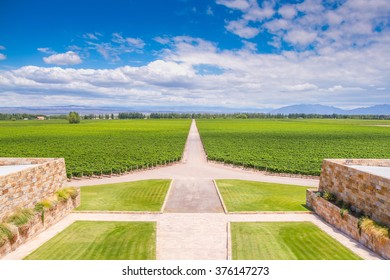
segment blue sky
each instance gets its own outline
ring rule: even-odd
[[[0,4],[0,106],[55,105],[71,104],[109,106],[163,105],[178,106],[275,107],[303,103],[316,103],[347,108],[390,103],[390,2],[386,0],[335,0],[327,1],[309,0],[287,1],[225,0],[170,0],[52,1],[2,0]]]

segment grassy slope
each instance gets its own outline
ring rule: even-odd
[[[349,260],[362,259],[310,222],[259,222],[257,223],[231,223],[232,239],[232,251],[233,259],[240,260],[258,259],[267,260],[341,260],[339,259]]]
[[[95,174],[116,172],[126,169],[139,167],[160,162],[176,160],[181,157],[190,125],[190,120],[84,120],[79,124],[69,124],[64,120],[52,120],[48,121],[18,121],[14,122],[0,121],[0,156],[5,157],[61,157],[65,158],[68,173],[74,176],[85,175]]]
[[[207,153],[210,159],[261,169],[276,172],[319,175],[322,161],[326,158],[390,158],[390,127],[374,126],[378,124],[390,124],[389,121],[339,120],[237,120],[196,120]]]
[[[82,187],[81,190],[81,204],[76,210],[90,210],[123,211],[160,211],[170,184],[170,180],[145,180],[139,181],[113,184]]]
[[[86,221],[77,221],[29,255],[24,259],[35,260],[133,260],[156,259],[156,253],[155,242],[156,238],[156,227],[155,223],[147,222],[108,222]]]
[[[225,204],[229,212],[240,211],[307,211],[304,205],[306,204],[306,191],[307,187],[302,186],[278,184],[261,182],[238,180],[216,180],[218,188],[223,198]]]

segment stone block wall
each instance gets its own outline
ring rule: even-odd
[[[55,159],[41,158],[0,158],[0,166],[11,165],[15,165],[38,164],[38,166],[34,166],[15,173],[11,173],[0,177],[0,221],[4,219],[8,215],[13,212],[18,208],[33,208],[37,202],[54,194],[58,189],[62,188],[66,178],[66,171],[64,159],[60,158]]]
[[[36,213],[34,218],[29,224],[19,227],[13,226],[13,230],[15,234],[14,238],[10,241],[7,241],[4,245],[0,246],[0,257],[1,257],[13,251],[21,245],[25,243],[57,222],[70,213],[76,207],[80,206],[80,191],[78,188],[78,195],[75,199],[70,198],[66,201],[60,202],[52,209],[45,211],[43,221],[41,213]]]
[[[319,191],[327,191],[335,194],[338,200],[342,200],[356,208],[358,212],[361,212],[369,216],[376,221],[384,224],[390,227],[390,179],[375,175],[353,168],[347,165],[354,165],[375,166],[390,167],[390,160],[355,159],[351,160],[339,159],[341,160],[323,160],[322,168],[319,186]]]
[[[387,240],[387,242],[383,243],[376,239],[371,236],[363,230],[359,231],[358,224],[358,219],[350,214],[344,214],[343,217],[340,214],[340,208],[330,202],[326,200],[321,197],[316,196],[315,192],[311,190],[307,190],[306,203],[309,207],[313,209],[316,213],[326,221],[344,233],[356,240],[384,258],[386,259],[390,259],[390,239]]]

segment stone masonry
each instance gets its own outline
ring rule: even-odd
[[[323,160],[322,168],[319,186],[319,192],[327,191],[335,194],[338,200],[342,200],[356,208],[357,212],[361,212],[378,222],[390,226],[390,179],[386,178],[356,169],[349,166],[350,165],[373,166],[390,167],[390,160],[354,159],[350,160],[344,159],[339,159],[335,160]]]
[[[60,202],[52,208],[54,209],[46,210],[42,219],[42,213],[35,213],[35,217],[26,225],[22,226],[18,228],[16,226],[8,224],[10,226],[11,226],[14,233],[14,238],[4,243],[0,248],[0,257],[1,257],[17,249],[21,245],[25,243],[45,230],[53,225],[73,211],[74,208],[80,206],[80,190],[78,189],[77,197],[73,198],[69,198],[68,200]]]
[[[363,230],[359,230],[358,223],[358,219],[352,215],[347,213],[341,215],[339,207],[326,200],[321,197],[317,196],[315,191],[307,190],[306,200],[306,204],[312,209],[323,219],[327,222],[365,246],[369,248],[386,259],[390,259],[390,239],[387,239],[387,241],[383,242],[374,238],[368,233]]]
[[[18,172],[11,173],[0,177],[0,221],[7,217],[10,213],[14,212],[17,208],[33,208],[37,202],[51,196],[59,189],[63,187],[66,177],[65,161],[61,158],[54,159],[46,158],[0,158],[0,166],[38,164],[38,166],[33,166]]]

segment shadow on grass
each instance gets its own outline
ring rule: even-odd
[[[314,211],[314,210],[310,208],[310,207],[305,204],[301,204],[301,206],[302,206],[309,211]]]

